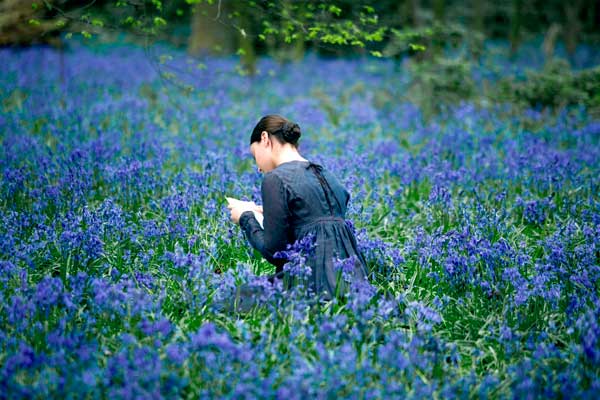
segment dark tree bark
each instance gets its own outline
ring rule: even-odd
[[[512,6],[511,24],[509,42],[510,40],[510,56],[514,57],[520,44],[521,36],[521,25],[523,6],[523,0],[513,0]]]
[[[419,7],[419,0],[407,0],[404,4],[403,2],[404,15],[406,15],[406,21],[409,26],[415,27],[419,26],[419,21],[417,11]]]
[[[239,20],[239,25],[241,29],[240,33],[238,34],[239,46],[238,46],[241,51],[241,64],[244,72],[251,76],[256,75],[256,59],[257,57],[253,37],[253,28],[251,18],[245,13],[241,13]]]
[[[479,0],[472,0],[472,25],[474,30],[484,33],[485,21],[485,14],[484,7],[485,3]]]
[[[58,34],[60,28],[57,26],[58,18],[50,18],[45,14],[47,10],[42,4],[36,10],[32,6],[35,0],[0,0],[0,46],[21,45],[29,45],[37,43],[51,44],[58,47],[60,41]],[[50,5],[54,2],[50,1]]]
[[[564,3],[565,22],[564,35],[566,48],[569,56],[573,55],[576,49],[578,42],[578,38],[581,31],[581,22],[579,19],[579,14],[581,10],[582,2],[581,0],[571,0]]]
[[[191,33],[188,40],[188,53],[192,55],[223,54],[230,54],[234,49],[234,29],[230,27],[227,18],[227,14],[229,11],[229,2],[225,1],[212,4],[204,2],[195,5],[190,18],[191,29]]]
[[[433,0],[433,14],[436,21],[443,22],[445,18],[445,7],[444,0]]]
[[[552,59],[554,52],[557,39],[563,28],[557,23],[553,23],[548,30],[545,36],[542,47],[545,57],[547,63]]]

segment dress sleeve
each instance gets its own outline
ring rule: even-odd
[[[281,180],[276,174],[266,174],[262,182],[261,189],[264,219],[263,221],[264,229],[260,227],[254,215],[251,211],[244,212],[240,217],[240,225],[246,237],[254,248],[258,250],[269,262],[277,267],[277,272],[281,271],[283,266],[288,260],[281,258],[273,258],[274,253],[281,250],[285,250],[288,243],[290,214],[287,204],[287,197],[285,189]]]

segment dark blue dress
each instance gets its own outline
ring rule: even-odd
[[[311,289],[329,299],[340,292],[340,285],[346,286],[348,280],[367,279],[367,267],[364,257],[358,249],[356,239],[352,230],[345,220],[345,215],[350,195],[333,175],[320,165],[312,162],[295,160],[283,163],[265,175],[261,187],[264,221],[264,231],[251,211],[244,212],[240,217],[240,225],[247,239],[268,261],[276,266],[276,277],[283,276],[283,266],[288,260],[284,258],[274,258],[275,253],[309,234],[315,234],[316,246],[306,262],[313,270],[307,281]],[[346,280],[340,278],[339,264],[333,265],[336,259],[347,259],[353,257],[352,263],[346,263],[344,268]]]

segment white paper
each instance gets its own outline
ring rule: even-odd
[[[250,201],[244,201],[229,197],[226,197],[228,204],[233,206],[246,205],[253,207],[257,205],[254,202]],[[255,211],[253,211],[255,217],[260,226],[264,229],[263,223],[264,217],[262,213]]]
[[[264,218],[263,214],[255,211],[253,211],[255,217],[260,226],[264,229],[264,227],[263,222]]]

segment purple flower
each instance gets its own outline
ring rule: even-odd
[[[34,299],[38,307],[45,309],[57,305],[63,297],[63,284],[60,278],[55,278],[46,276],[37,285]]]
[[[442,319],[439,313],[431,308],[426,306],[420,302],[414,301],[409,303],[405,311],[406,315],[411,316],[416,319],[418,329],[424,331],[431,331],[433,325],[441,323]]]
[[[201,350],[207,348],[212,348],[220,350],[226,353],[230,353],[236,355],[238,354],[238,347],[230,338],[226,333],[218,333],[214,324],[210,322],[207,322],[200,327],[197,332],[190,335],[190,350]]]
[[[312,274],[312,269],[310,265],[307,265],[307,259],[313,254],[316,247],[316,236],[312,234],[309,234],[304,237],[299,239],[292,244],[288,244],[285,251],[279,251],[274,254],[274,258],[283,258],[287,260],[282,269],[293,277],[301,278],[309,278]]]
[[[352,255],[352,256],[344,259],[340,259],[335,257],[333,264],[334,271],[339,271],[344,281],[349,283],[353,280],[353,276],[356,269],[356,266],[359,261],[356,255]]]
[[[162,318],[157,321],[149,321],[145,319],[142,320],[139,326],[143,334],[148,336],[158,334],[165,338],[169,336],[173,329],[171,322],[167,318]]]
[[[176,364],[182,364],[187,358],[189,354],[186,346],[182,344],[178,343],[172,343],[167,346],[166,351],[167,356],[169,360]]]

